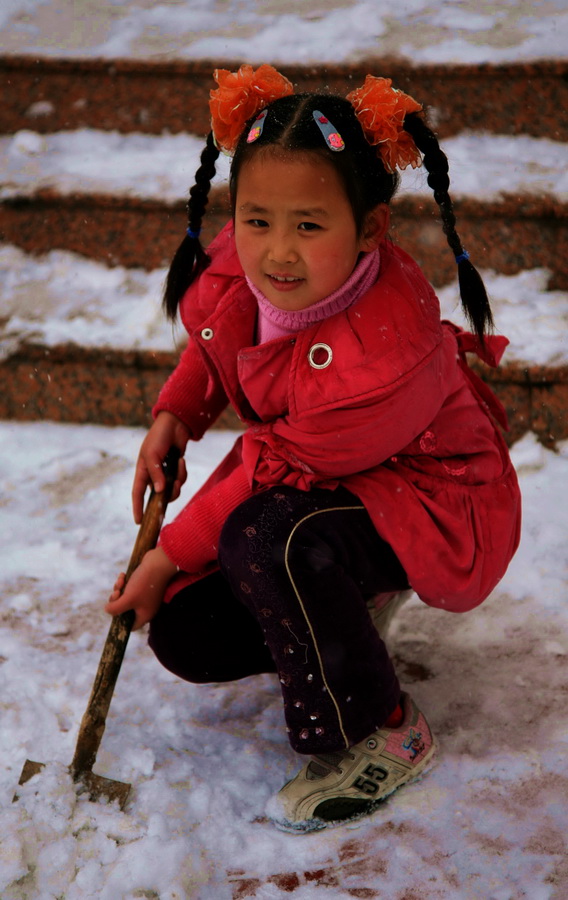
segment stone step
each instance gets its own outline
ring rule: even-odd
[[[28,127],[44,133],[87,127],[126,132],[138,131],[156,134],[187,132],[203,135],[209,128],[207,104],[214,64],[208,61],[154,62],[130,59],[58,59],[16,55],[0,57],[0,83],[2,87],[0,110],[0,134],[11,134]],[[367,72],[392,78],[394,84],[431,108],[432,121],[442,138],[468,129],[490,131],[500,134],[524,134],[568,141],[568,60],[476,65],[411,64],[400,60],[370,59],[361,62],[336,65],[283,65],[280,70],[296,85],[296,89],[313,90],[329,89],[344,94],[364,81]],[[235,69],[239,64],[224,62],[221,67]]]
[[[59,422],[94,423],[117,426],[148,426],[151,421],[151,409],[161,387],[177,362],[178,354],[162,351],[132,351],[79,347],[69,344],[48,347],[40,344],[26,344],[0,364],[3,389],[0,395],[0,418],[23,421],[46,419]],[[500,398],[509,416],[510,429],[506,437],[511,444],[531,429],[546,446],[554,446],[557,441],[568,439],[568,366],[525,366],[514,363],[492,370],[482,364],[474,363],[474,367]],[[240,423],[233,411],[229,408],[214,426],[239,429]]]
[[[168,264],[185,232],[186,218],[184,202],[166,203],[158,200],[106,195],[73,194],[61,195],[56,191],[44,190],[31,197],[22,196],[8,197],[0,202],[0,241],[18,246],[30,253],[44,253],[54,248],[69,250],[107,264],[154,269]],[[456,200],[459,233],[477,267],[509,274],[539,267],[548,268],[552,274],[549,288],[568,291],[568,203],[551,196],[517,195],[486,202],[469,197]],[[394,240],[415,257],[435,286],[445,285],[455,277],[455,266],[440,225],[435,201],[426,197],[405,195],[393,201],[391,234]],[[230,214],[227,194],[222,188],[212,192],[210,205],[204,224],[203,242],[208,243],[228,219]]]

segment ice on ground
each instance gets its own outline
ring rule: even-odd
[[[567,57],[568,12],[564,0],[546,0],[532,5],[519,0],[503,0],[499,4],[476,0],[404,0],[396,5],[383,0],[313,0],[308,4],[299,0],[169,0],[157,4],[151,0],[115,0],[111,3],[76,3],[72,0],[5,0],[0,15],[0,45],[6,53],[79,58],[83,57],[163,59],[212,59],[219,61],[302,63],[339,63],[370,59],[402,58],[415,63],[492,63]]]
[[[266,801],[299,766],[285,735],[277,678],[266,675],[224,685],[186,685],[159,666],[140,631],[131,636],[95,769],[103,775],[133,783],[126,811],[76,795],[67,770],[109,622],[102,608],[117,571],[125,567],[136,533],[130,517],[130,482],[142,431],[138,429],[0,422],[0,526],[2,533],[0,577],[0,692],[3,713],[0,734],[0,892],[1,900],[108,900],[156,897],[167,900],[233,900],[246,880],[250,897],[343,900],[348,896],[410,897],[420,885],[420,900],[480,897],[556,899],[568,893],[565,842],[567,815],[565,658],[568,651],[567,577],[565,549],[568,497],[568,443],[551,452],[528,435],[512,448],[525,500],[522,546],[500,586],[480,608],[462,616],[431,609],[414,599],[398,615],[390,643],[401,680],[427,714],[441,746],[437,766],[420,781],[397,792],[372,819],[303,837],[278,832],[263,818]],[[234,433],[212,432],[190,450],[189,496],[233,443]],[[20,800],[11,802],[25,758],[47,762],[46,770],[19,789]]]
[[[184,199],[193,183],[203,145],[202,139],[190,134],[167,135],[123,134],[92,129],[79,129],[45,135],[29,130],[22,130],[11,136],[0,137],[0,198],[30,196],[44,189],[52,189],[64,195],[71,193],[99,193],[122,197],[138,197],[171,203]],[[519,197],[548,195],[561,202],[568,202],[568,145],[543,138],[475,133],[464,133],[441,142],[450,162],[451,191],[454,198],[469,197],[486,201],[499,202],[504,194]],[[402,173],[400,194],[432,195],[423,169],[409,169]],[[218,172],[213,182],[215,186],[227,186],[230,160],[222,154],[217,162]]]

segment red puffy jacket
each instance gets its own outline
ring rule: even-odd
[[[393,547],[418,595],[429,605],[463,612],[482,602],[503,576],[519,542],[521,501],[517,480],[505,443],[491,416],[504,417],[503,409],[486,386],[466,365],[465,350],[473,350],[496,366],[507,342],[504,338],[488,338],[484,349],[473,336],[440,319],[439,302],[415,261],[387,241],[381,247],[381,269],[375,286],[351,307],[291,337],[281,337],[255,347],[256,302],[247,285],[236,254],[232,228],[229,224],[209,247],[212,262],[181,300],[181,317],[190,337],[179,364],[160,394],[154,411],[167,410],[181,418],[197,441],[230,401],[247,428],[234,448],[176,519],[162,530],[161,543],[169,558],[194,577],[216,566],[217,541],[227,514],[253,492],[284,483],[306,491],[315,486],[332,488],[341,483],[361,499],[381,536]],[[184,583],[178,578],[169,595]]]

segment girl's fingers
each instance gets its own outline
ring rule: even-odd
[[[126,598],[125,600],[125,595],[115,592],[109,599],[104,610],[112,615],[118,615],[132,608],[132,603]]]
[[[132,490],[132,503],[134,519],[136,524],[140,524],[142,520],[145,493],[150,480],[145,464],[142,459],[139,459],[135,471]]]
[[[130,610],[135,610],[135,619],[131,629],[135,631],[142,627],[151,618],[146,613],[144,608],[138,608],[123,595],[119,595],[114,599],[114,594],[104,608],[106,612],[113,616],[120,615]]]
[[[122,592],[124,588],[125,584],[125,573],[120,573],[115,582],[113,586],[111,597],[115,598],[119,596]]]
[[[187,471],[185,459],[181,456],[178,463],[177,474],[177,480],[181,487],[185,482],[187,478]]]
[[[120,573],[115,582],[112,593],[110,595],[108,600],[108,604],[116,602],[121,596],[124,589],[125,585],[126,578],[125,573]]]

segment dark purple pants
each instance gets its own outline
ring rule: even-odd
[[[400,687],[387,650],[372,624],[365,602],[376,593],[408,588],[407,577],[391,547],[379,537],[361,501],[345,489],[301,491],[280,486],[255,495],[237,508],[228,518],[221,536],[219,554],[220,571],[179,592],[169,604],[163,604],[150,626],[150,646],[164,666],[183,679],[196,683],[228,681],[263,672],[277,672],[281,683],[286,721],[292,748],[301,753],[329,752],[353,745],[382,725],[399,702]]]

